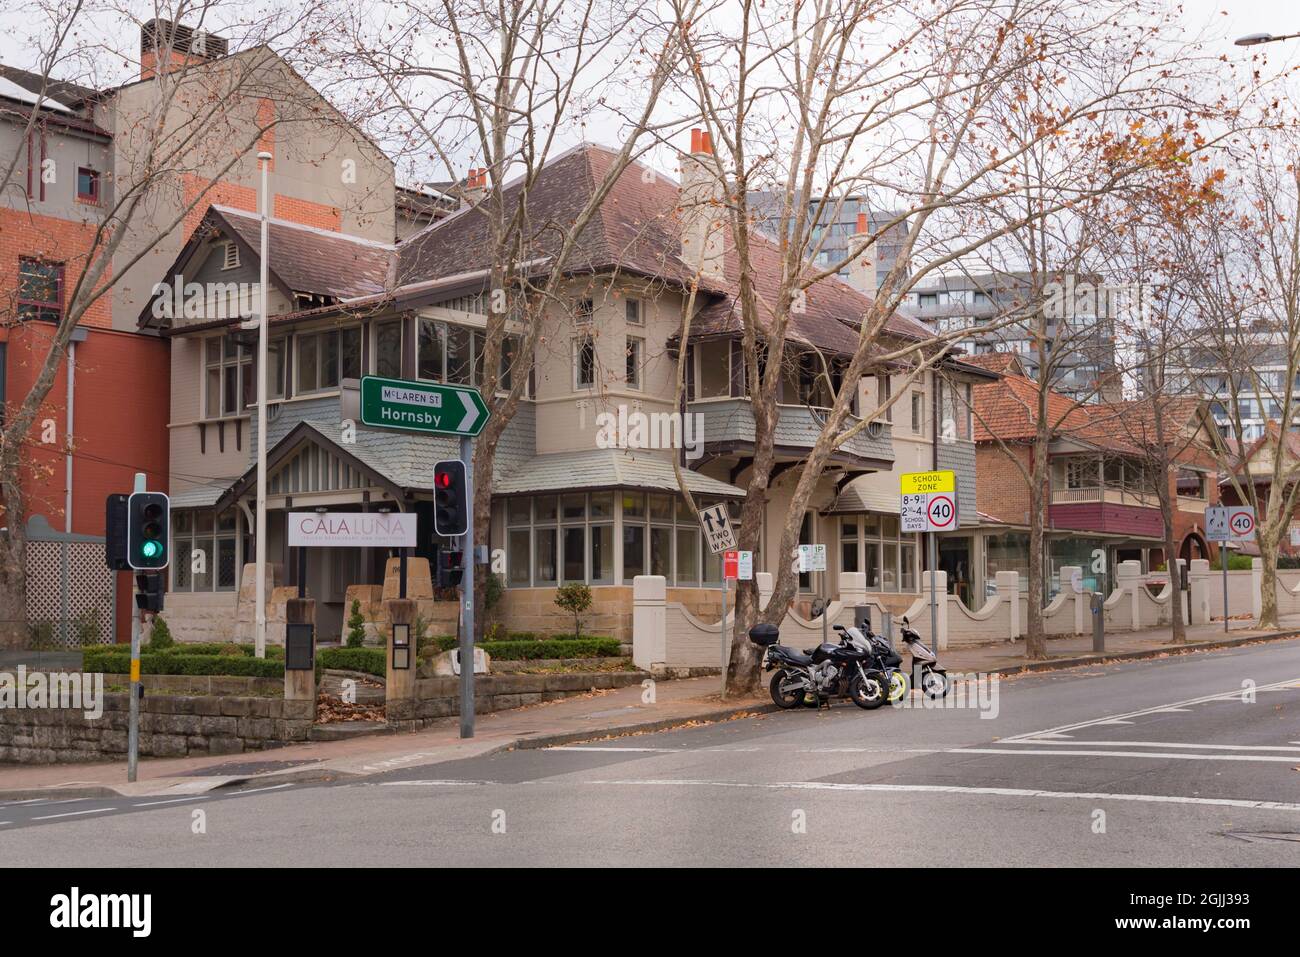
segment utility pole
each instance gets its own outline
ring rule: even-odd
[[[460,674],[460,738],[474,737],[475,712],[474,699],[474,637],[475,631],[474,598],[477,561],[474,524],[474,486],[472,437],[463,434],[460,439],[460,456],[464,466],[467,506],[464,555],[462,576],[463,626],[459,644]]]
[[[266,536],[267,385],[268,327],[269,220],[270,210],[268,187],[271,152],[261,151],[257,157],[261,167],[261,208],[260,231],[258,342],[257,353],[257,418],[255,552],[255,656],[264,659],[266,652],[266,610],[265,606]]]

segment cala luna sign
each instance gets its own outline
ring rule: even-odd
[[[413,513],[321,513],[290,513],[288,517],[289,547],[349,547],[414,548],[417,542],[417,516]]]

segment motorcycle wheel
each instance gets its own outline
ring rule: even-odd
[[[804,692],[802,688],[787,692],[782,692],[781,683],[789,676],[785,670],[779,670],[773,675],[769,684],[769,688],[772,699],[777,706],[783,709],[790,709],[800,706],[804,699]]]
[[[907,696],[910,689],[910,684],[908,678],[903,672],[896,670],[889,672],[888,700],[892,705],[901,701]]]
[[[869,672],[864,679],[861,675],[855,676],[849,684],[848,695],[855,705],[865,710],[873,710],[882,706],[886,699],[885,685],[879,673],[875,672]]]
[[[929,697],[935,699],[946,697],[950,690],[950,682],[945,672],[928,669],[922,675],[921,683],[923,692]]]

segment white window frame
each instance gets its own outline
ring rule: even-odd
[[[625,346],[625,382],[628,390],[642,391],[644,388],[645,338],[640,336],[627,336]],[[629,365],[635,372],[635,378],[626,376]]]

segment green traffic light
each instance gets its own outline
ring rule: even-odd
[[[162,543],[155,541],[148,540],[142,543],[141,549],[143,556],[150,559],[155,558],[161,555],[163,550]]]

